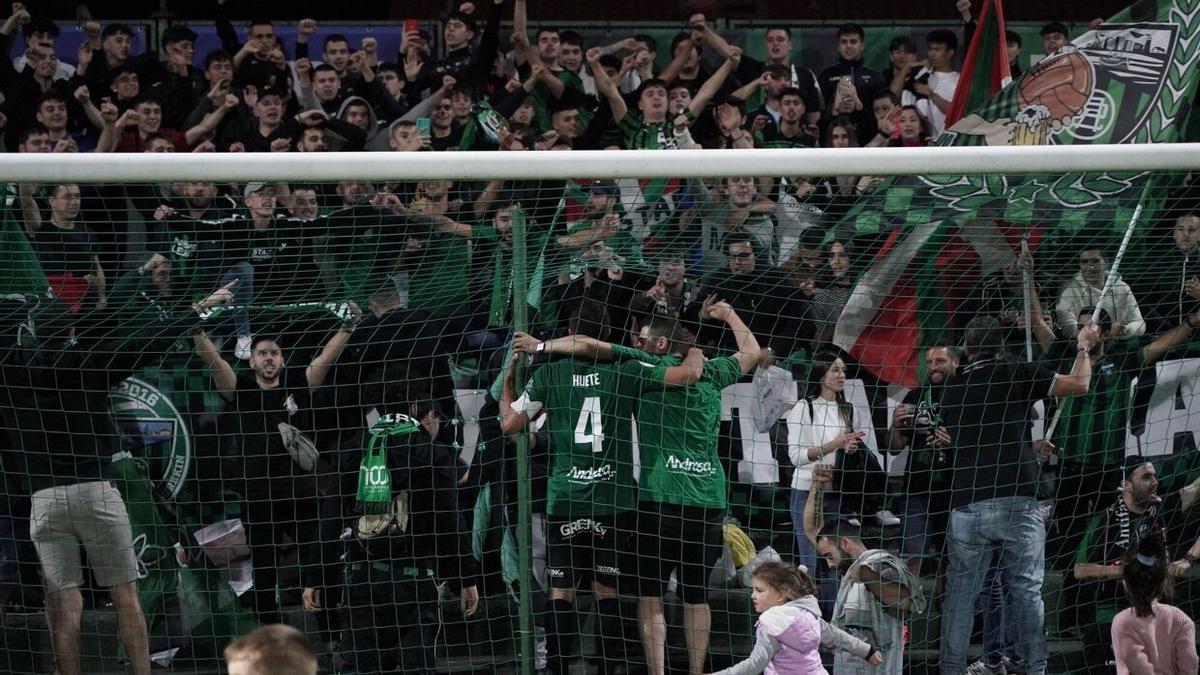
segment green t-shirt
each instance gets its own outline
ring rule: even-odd
[[[514,410],[533,418],[541,409],[546,411],[552,458],[547,487],[547,512],[552,515],[574,518],[597,514],[609,514],[633,508],[635,496],[632,468],[632,411],[642,383],[650,379],[627,376],[631,363],[602,363],[563,359],[545,364],[536,371],[523,393],[513,404]]]
[[[639,485],[643,501],[723,509],[727,506],[727,480],[718,455],[718,442],[722,390],[740,380],[743,375],[739,362],[733,357],[714,358],[705,364],[701,378],[694,386],[669,388],[662,385],[666,368],[680,363],[677,357],[658,358],[657,364],[635,362],[638,367],[629,370],[643,380],[644,392],[638,402],[636,414],[641,470]]]
[[[1126,429],[1130,405],[1130,390],[1132,381],[1144,366],[1144,350],[1133,344],[1111,342],[1105,347],[1113,349],[1093,365],[1089,391],[1084,395],[1066,398],[1062,403],[1063,411],[1060,423],[1053,439],[1061,459],[1095,467],[1120,465],[1125,455]],[[1072,346],[1068,351],[1072,361],[1076,350]]]

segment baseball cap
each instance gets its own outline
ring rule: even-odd
[[[266,182],[256,181],[247,183],[247,184],[244,190],[244,197],[248,197],[267,188],[274,188]]]
[[[1133,455],[1125,458],[1123,464],[1123,478],[1128,480],[1137,469],[1148,463],[1152,463],[1149,459],[1140,455]]]
[[[598,180],[592,181],[588,188],[589,194],[596,195],[602,195],[610,197],[615,197],[619,196],[619,191],[615,182],[611,180]]]

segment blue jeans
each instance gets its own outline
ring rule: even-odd
[[[1008,605],[1010,599],[1007,580],[999,566],[999,555],[993,555],[985,581],[985,591],[979,598],[983,613],[983,642],[985,662],[990,665],[999,664],[1005,656],[1017,661],[1021,660],[1015,651],[1019,637],[1017,633],[1013,614]]]
[[[1046,669],[1047,657],[1043,632],[1044,610],[1041,592],[1044,575],[1045,524],[1035,499],[1030,497],[1007,497],[980,501],[953,510],[950,515],[948,539],[949,565],[942,616],[940,671],[947,675],[961,675],[966,669],[966,654],[970,639],[975,602],[981,592],[995,552],[999,552],[999,569],[1009,584],[1009,608],[1017,637],[1017,652],[1030,675],[1043,675]]]
[[[831,619],[840,583],[840,577],[836,571],[829,568],[805,535],[803,520],[804,507],[809,497],[810,491],[792,489],[789,504],[796,541],[797,557],[795,563],[808,567],[810,577],[816,586],[818,601],[825,619]],[[839,503],[836,496],[826,493],[823,506],[826,518],[837,517]]]

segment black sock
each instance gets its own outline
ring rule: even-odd
[[[550,609],[545,626],[547,645],[548,668],[557,675],[567,675],[569,664],[577,652],[578,623],[576,612],[572,602],[565,600],[552,600],[549,604]]]
[[[615,666],[625,663],[624,625],[622,620],[620,600],[616,598],[600,599],[595,602],[598,615],[598,625],[600,637],[599,652],[602,660],[601,673],[612,673]]]

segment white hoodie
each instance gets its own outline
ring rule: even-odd
[[[1089,307],[1095,307],[1097,302],[1111,317],[1114,323],[1123,324],[1126,331],[1122,339],[1129,339],[1140,336],[1145,333],[1146,325],[1130,286],[1118,277],[1108,295],[1101,299],[1102,288],[1095,287],[1083,280],[1082,273],[1077,273],[1064,286],[1056,306],[1058,322],[1067,336],[1074,337],[1078,334],[1077,318],[1080,311]]]

